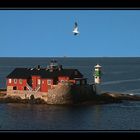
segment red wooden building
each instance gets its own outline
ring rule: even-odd
[[[46,68],[42,68],[39,66],[35,68],[17,68],[12,71],[7,77],[7,89],[14,90],[22,90],[27,91],[25,90],[34,91],[46,92],[54,86],[62,83],[81,84],[79,85],[86,84],[87,84],[87,82],[86,78],[83,78],[83,75],[76,69],[63,69],[62,66],[57,64],[57,61],[51,61],[50,65]]]

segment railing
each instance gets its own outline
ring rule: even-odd
[[[35,90],[33,90],[31,86],[29,86],[28,82],[26,86],[28,88],[30,92],[33,91],[38,92],[40,88],[40,85],[37,86]]]
[[[38,92],[40,88],[40,85],[38,85],[35,90],[35,92]]]
[[[29,85],[27,82],[26,86],[29,90],[30,92],[34,90],[29,86]]]

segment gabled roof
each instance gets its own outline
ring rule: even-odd
[[[42,78],[56,78],[60,76],[67,76],[71,78],[76,78],[83,77],[83,75],[76,69],[66,69],[56,70],[52,71],[52,72],[43,68],[39,69],[39,70],[35,68],[34,69],[24,68],[17,68],[13,70],[7,77],[8,78],[14,78],[21,79],[25,79],[29,78],[34,75],[39,76]],[[77,71],[77,74],[75,74],[75,71]]]

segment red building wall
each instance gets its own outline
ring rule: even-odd
[[[32,89],[35,90],[37,89],[38,85],[39,85],[38,80],[40,80],[40,87],[39,91],[44,92],[48,92],[49,89],[52,89],[52,86],[54,83],[53,79],[41,79],[40,76],[34,76],[36,75],[32,76]],[[28,90],[28,88],[25,88],[27,84],[27,79],[19,79],[15,79],[17,80],[15,84],[14,79],[11,79],[11,83],[9,83],[9,79],[7,79],[7,86],[11,86],[16,87],[17,90]],[[74,80],[69,80],[71,79],[67,76],[61,76],[59,77],[58,78],[58,82],[67,81],[74,83],[76,83],[76,81]],[[21,82],[20,80],[21,80],[23,81]]]
[[[42,79],[41,80],[39,76],[32,76],[32,87],[34,91],[38,86],[38,79],[40,79],[40,90],[42,92],[48,92],[48,89],[52,89],[51,88],[53,84],[53,79]],[[27,83],[27,79],[22,79],[21,78],[22,82],[21,84],[20,79],[16,79],[16,83],[15,84],[14,79],[11,79],[11,83],[9,83],[9,79],[7,79],[7,86],[11,86],[16,87],[16,90],[25,90],[24,88],[26,87]],[[27,91],[29,89],[27,88],[26,88]],[[49,80],[49,82],[47,81]]]
[[[22,85],[19,80],[18,78],[18,86],[17,84],[18,90],[24,90],[24,87],[26,87],[27,81],[26,79],[22,79]]]
[[[12,86],[17,88],[17,90],[24,90],[24,87],[26,87],[27,80],[25,79],[16,79],[16,83],[15,84],[14,79],[11,79],[11,83],[9,83],[9,79],[7,79],[7,86]]]
[[[40,78],[40,76],[32,76],[32,89],[35,90],[37,88],[38,84],[38,79],[42,80]]]
[[[76,83],[76,80],[70,80],[68,81],[74,84]]]
[[[58,77],[59,82],[61,82],[61,80],[66,81],[68,81],[74,84],[77,82],[74,80],[70,80],[70,78],[69,77],[61,76],[62,77]]]
[[[59,78],[58,76],[58,80],[60,83],[63,79],[63,81],[68,81],[69,79],[69,77],[61,76]]]
[[[43,92],[47,92],[48,91],[47,80],[48,79],[42,79],[41,82],[41,91]]]
[[[49,88],[50,90],[53,84],[53,79],[41,79],[41,92],[48,92]]]

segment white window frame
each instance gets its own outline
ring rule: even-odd
[[[41,85],[41,79],[38,79],[38,83],[37,81],[38,85]]]
[[[14,84],[18,83],[17,82],[17,79],[14,79]]]
[[[21,79],[19,79],[19,84],[22,84],[23,80]]]
[[[11,83],[12,83],[12,79],[8,79],[8,82]]]
[[[53,81],[51,79],[47,79],[47,85],[51,85],[51,81]]]
[[[64,83],[66,81],[62,79],[62,80],[59,81],[62,83]]]

